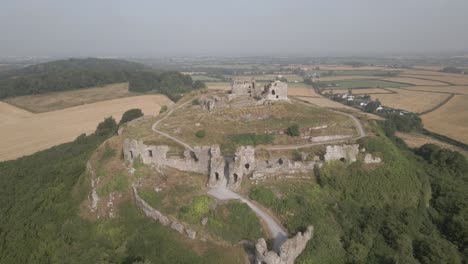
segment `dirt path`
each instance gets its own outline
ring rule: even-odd
[[[357,140],[366,136],[366,133],[364,128],[361,122],[354,116],[350,114],[334,110],[332,110],[328,109],[328,110],[338,114],[344,115],[349,117],[354,121],[355,125],[356,128],[359,135],[356,137],[336,140],[319,142],[299,145],[287,145],[272,147],[263,147],[263,149],[272,150],[291,150],[310,147],[319,145],[330,144],[336,143],[345,142],[349,140]],[[301,103],[305,104],[309,104],[311,103],[300,101]]]
[[[288,237],[288,233],[287,235],[286,229],[276,222],[276,220],[267,213],[260,208],[254,204],[248,199],[243,197],[236,193],[225,188],[218,188],[220,187],[212,189],[207,193],[214,197],[221,200],[239,200],[248,205],[255,213],[259,218],[263,220],[269,229],[271,235],[274,239],[273,250],[278,251],[280,247],[283,243]]]
[[[191,102],[189,101],[188,101],[175,108],[170,109],[166,115],[161,119],[155,122],[152,126],[152,130],[157,133],[166,137],[174,141],[188,149],[192,151],[194,150],[190,145],[172,136],[157,129],[157,125],[161,122],[168,118],[174,111],[175,110],[184,106],[189,103]]]

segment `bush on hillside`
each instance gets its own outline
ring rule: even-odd
[[[205,137],[206,135],[206,131],[204,130],[200,130],[196,132],[195,135],[197,138],[201,138],[200,139]]]
[[[290,126],[289,126],[286,131],[287,135],[294,137],[296,137],[300,135],[299,125],[298,124],[294,124]]]
[[[105,118],[101,123],[99,123],[95,132],[96,135],[101,136],[109,136],[117,132],[118,126],[114,118],[112,117],[107,117],[109,118]]]
[[[123,114],[123,115],[119,123],[119,125],[123,124],[138,118],[143,116],[143,113],[141,109],[131,109],[127,111]]]

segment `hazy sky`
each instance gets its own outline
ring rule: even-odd
[[[468,52],[468,0],[287,0],[173,0],[169,1],[143,0],[124,1],[116,0],[0,0],[0,56],[48,55],[71,56],[117,56],[140,55],[154,56],[169,55],[309,55],[315,56],[332,55],[401,54],[445,52]]]

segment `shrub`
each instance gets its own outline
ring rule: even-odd
[[[168,110],[168,106],[167,105],[163,105],[161,108],[159,113],[161,114],[162,113],[166,112]]]
[[[185,207],[182,207],[180,211],[180,217],[188,222],[193,223],[197,223],[209,212],[210,208],[209,204],[211,200],[212,199],[208,196],[196,196],[198,197],[194,197],[190,205]]]
[[[114,118],[112,117],[107,117],[109,118],[105,118],[103,122],[99,123],[95,132],[96,135],[99,136],[109,136],[113,134],[117,131],[118,126]]]
[[[193,99],[192,101],[192,105],[200,105],[200,101],[197,99]]]
[[[194,80],[193,87],[194,89],[198,89],[205,88],[207,87],[205,83],[204,82],[200,80],[196,80],[195,82]]]
[[[290,126],[289,126],[286,131],[286,133],[290,136],[291,136],[295,137],[300,135],[299,125],[298,124],[294,124]]]
[[[143,116],[143,113],[141,109],[131,109],[127,111],[123,114],[123,115],[119,123],[119,125],[126,123],[130,121],[138,118]]]
[[[206,131],[204,130],[200,130],[196,132],[195,135],[197,138],[201,138],[200,139],[205,137],[206,135]]]

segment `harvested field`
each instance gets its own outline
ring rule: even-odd
[[[358,89],[352,89],[352,94],[356,95],[363,94],[367,94],[384,93],[391,94],[393,93],[389,91],[384,89],[378,88],[368,88],[362,89],[356,88]],[[348,93],[348,90],[346,89],[333,89],[327,91],[331,91],[335,94],[340,93]]]
[[[383,105],[393,108],[406,110],[411,112],[418,113],[426,111],[431,109],[435,107],[451,95],[447,94],[425,92],[411,91],[399,89],[388,89],[397,92],[396,94],[379,94],[371,95],[372,100],[379,99]]]
[[[412,68],[421,70],[434,71],[439,71],[443,69],[445,67],[443,66],[432,66],[416,65],[418,66],[413,66]]]
[[[454,85],[468,85],[468,75],[454,74],[437,72],[421,71],[409,71],[402,74],[401,77],[419,78],[424,79],[438,81],[443,82]]]
[[[61,92],[50,93],[38,95],[31,95],[7,98],[3,100],[10,104],[27,110],[34,113],[39,113],[57,110],[80,105],[93,103],[113,99],[139,95],[138,93],[128,92],[128,83],[118,83],[99,87],[97,87]]]
[[[225,82],[209,82],[207,83],[206,84],[208,89],[217,90],[224,90],[226,91],[231,89],[231,83]]]
[[[345,80],[362,79],[379,79],[383,77],[375,76],[368,76],[354,75],[350,75],[348,76],[332,76],[322,77],[321,76],[320,81],[330,81]]]
[[[431,131],[441,134],[445,135],[452,138],[463,142],[468,144],[468,95],[457,95],[440,108],[421,117],[423,121],[424,127]]]
[[[313,96],[318,97],[318,95],[317,95],[312,87],[294,87],[292,88],[288,88],[288,95],[291,96]]]
[[[437,81],[420,79],[415,78],[396,77],[392,78],[387,78],[382,80],[394,82],[405,83],[413,85],[419,85],[436,86],[440,86],[449,85],[446,83]]]
[[[105,117],[112,116],[119,121],[123,112],[132,108],[140,108],[147,115],[154,115],[158,114],[161,106],[171,102],[167,97],[160,95],[145,95],[111,100],[68,108],[61,110],[38,114],[34,114],[5,103],[0,101],[0,129],[1,133],[0,142],[0,160],[6,160],[13,159],[52,147],[52,146],[71,141],[81,134],[94,132],[98,123],[102,121]]]
[[[401,70],[399,69],[389,68],[383,67],[371,66],[355,67],[348,65],[316,65],[320,67],[320,70],[325,71],[333,70],[334,71],[344,71],[348,70],[350,71],[361,70],[365,71],[378,70],[385,72],[388,71],[392,71]],[[316,66],[311,67],[315,69]]]
[[[444,87],[436,86],[412,86],[410,87],[405,87],[405,89],[407,89],[417,91],[423,91],[438,92],[443,93],[468,94],[468,86],[442,86]]]
[[[365,88],[383,88],[398,87],[402,87],[407,86],[407,84],[385,81],[381,80],[363,79],[357,79],[355,80],[346,80],[327,82],[322,82],[323,85],[338,85],[336,86],[324,86],[325,89],[344,89]]]
[[[462,153],[463,155],[468,156],[468,151],[465,150],[459,147],[440,141],[429,136],[424,135],[419,133],[411,132],[413,133],[405,133],[399,132],[397,131],[395,135],[400,138],[404,140],[407,145],[412,148],[416,148],[421,146],[425,144],[434,144],[438,145],[443,148],[445,148]]]

